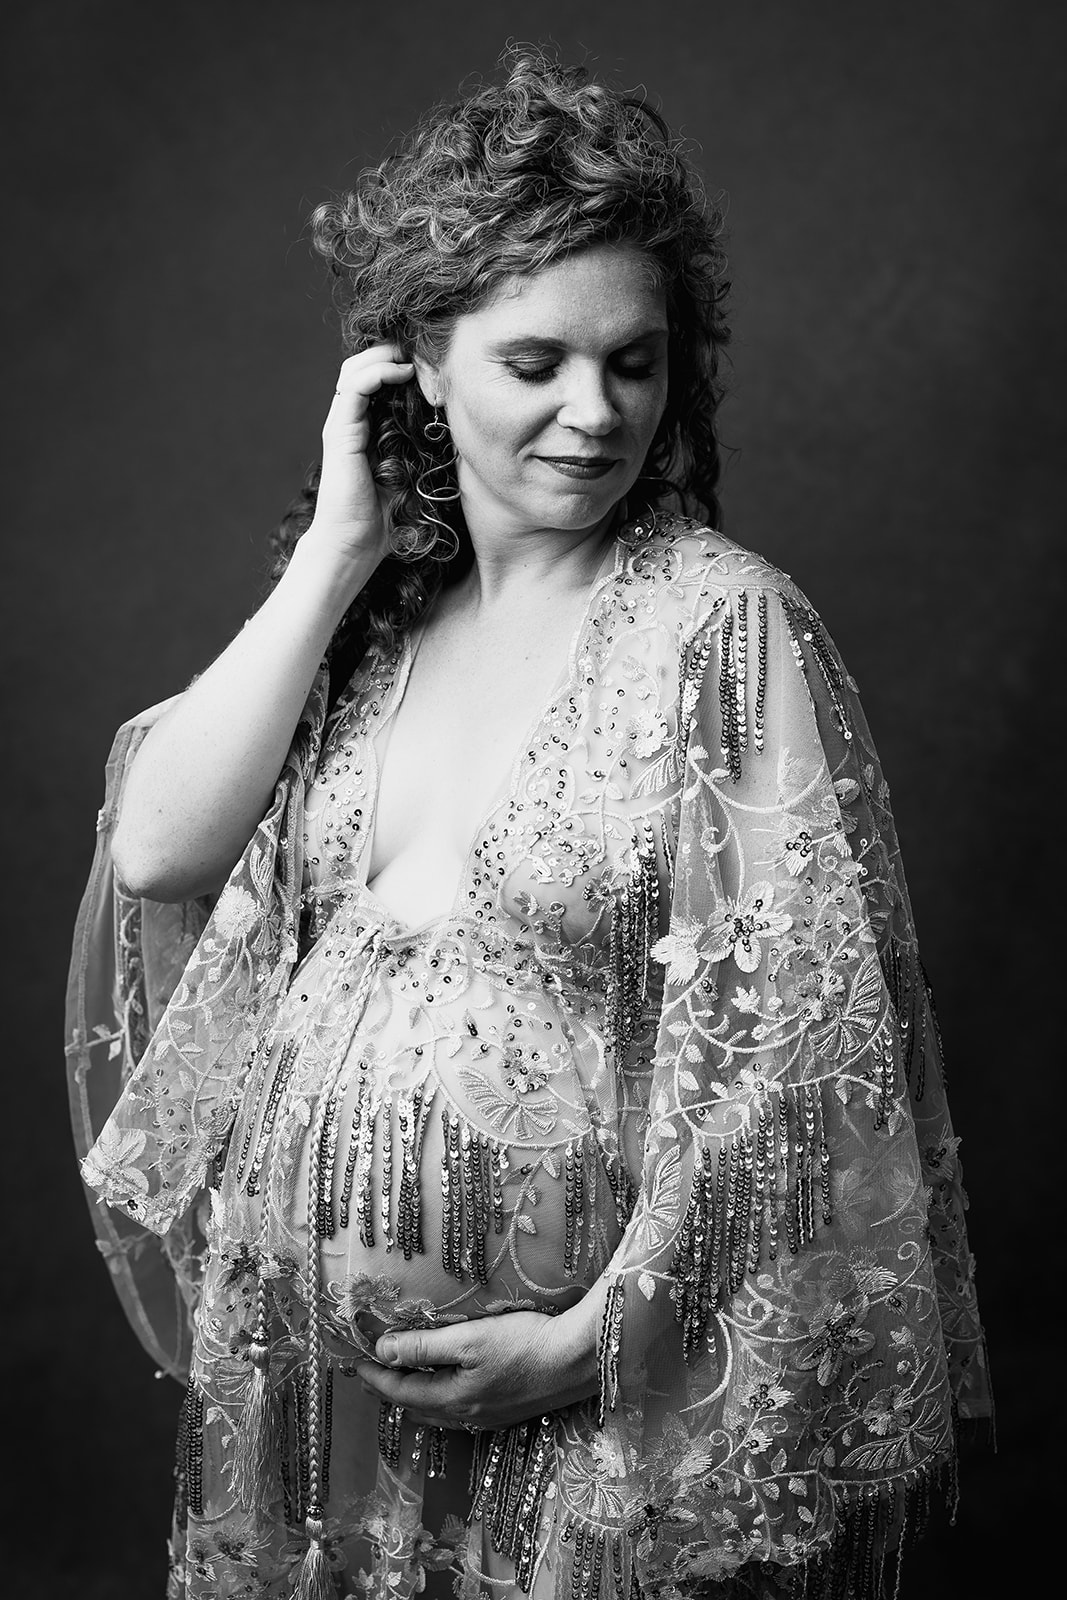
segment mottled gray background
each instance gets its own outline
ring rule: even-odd
[[[938,998],[972,1200],[972,1227],[1001,1407],[1001,1453],[967,1460],[959,1529],[935,1536],[911,1564],[906,1600],[983,1593],[1012,1557],[1019,1594],[1038,1593],[1058,1388],[1044,1219],[1051,1213],[1058,1100],[1052,1001],[1063,979],[1050,945],[1064,860],[1057,819],[1062,790],[1052,679],[1062,627],[1062,459],[1053,453],[1062,376],[1063,164],[1055,149],[1054,104],[1063,91],[1064,34],[1057,5],[943,0],[878,7],[848,3],[424,3],[246,0],[175,4],[37,0],[6,12],[4,299],[17,346],[4,365],[7,613],[1,636],[13,772],[6,837],[17,888],[8,903],[3,1168],[13,1196],[6,1214],[10,1545],[4,1589],[16,1595],[142,1600],[161,1595],[177,1387],[157,1381],[123,1319],[95,1248],[68,1141],[59,1030],[70,926],[89,864],[105,754],[117,723],[180,686],[227,640],[261,593],[264,538],[313,456],[337,357],[320,271],[302,239],[306,212],[470,71],[488,71],[508,36],[552,40],[625,83],[644,83],[695,147],[709,186],[729,192],[735,341],[724,437],[736,450],[726,478],[726,529],[791,571],[821,611],[859,681],[891,783],[928,966]]]

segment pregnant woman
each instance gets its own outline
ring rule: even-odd
[[[323,461],[282,527],[273,593],[186,693],[126,726],[116,746],[93,878],[78,929],[71,1003],[72,1090],[86,1181],[99,1193],[102,1242],[138,1331],[161,1365],[185,1378],[170,1596],[405,1596],[420,1592],[563,1600],[786,1592],[875,1596],[937,1484],[952,1492],[955,1417],[987,1410],[984,1368],[939,1051],[883,779],[853,684],[820,620],[790,578],[716,532],[718,363],[725,332],[719,221],[652,110],[536,55],[517,54],[505,82],[432,114],[354,193],[315,213],[314,239],[336,274],[347,350],[323,432]]]

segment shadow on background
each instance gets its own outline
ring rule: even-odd
[[[1061,650],[1063,469],[1052,444],[1064,356],[1058,309],[1063,250],[1053,116],[1064,73],[1059,7],[966,0],[875,10],[850,4],[683,3],[660,9],[595,0],[527,6],[244,1],[176,6],[36,0],[8,22],[6,105],[14,160],[5,254],[17,355],[6,364],[9,610],[2,634],[13,768],[6,839],[18,882],[7,925],[8,1029],[4,1175],[10,1186],[6,1390],[10,1451],[8,1594],[139,1600],[162,1595],[177,1387],[157,1381],[123,1319],[95,1250],[69,1143],[59,1035],[71,923],[90,860],[102,765],[115,725],[177,689],[226,642],[262,592],[263,540],[313,457],[338,355],[321,274],[302,237],[306,212],[468,73],[489,71],[507,36],[552,40],[624,83],[643,82],[697,149],[709,187],[728,190],[736,336],[724,436],[737,450],[726,476],[726,531],[789,570],[821,611],[859,682],[888,775],[946,1043],[1000,1407],[1001,1454],[969,1457],[957,1532],[935,1533],[910,1564],[905,1600],[980,1594],[1011,1564],[1018,1593],[1035,1594],[1055,1419],[1041,1224],[1051,1211],[1057,1112],[1049,995],[1060,772],[1049,686]]]

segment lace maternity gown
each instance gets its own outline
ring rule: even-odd
[[[317,684],[267,815],[216,903],[166,907],[128,897],[108,871],[107,832],[146,718],[120,734],[93,878],[78,927],[71,1000],[72,1095],[86,1181],[110,1204],[96,1208],[103,1248],[137,1329],[159,1364],[188,1381],[179,1442],[170,1596],[408,1596],[450,1569],[464,1595],[607,1600],[742,1592],[871,1597],[936,1486],[952,1499],[955,1418],[988,1413],[984,1360],[936,1034],[882,776],[852,683],[818,618],[789,579],[756,555],[682,518],[627,527],[590,595],[561,679],[472,840],[450,911],[417,928],[400,926],[366,886],[380,759],[418,644],[418,630],[388,655],[368,654],[327,720]],[[364,1392],[351,1369],[381,1330],[571,1306],[605,1272],[610,1286],[599,1344],[600,1396],[500,1433],[425,1430]]]

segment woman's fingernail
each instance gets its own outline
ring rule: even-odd
[[[383,1364],[392,1365],[397,1364],[399,1357],[399,1348],[397,1339],[387,1335],[379,1341],[376,1348],[376,1355]]]

